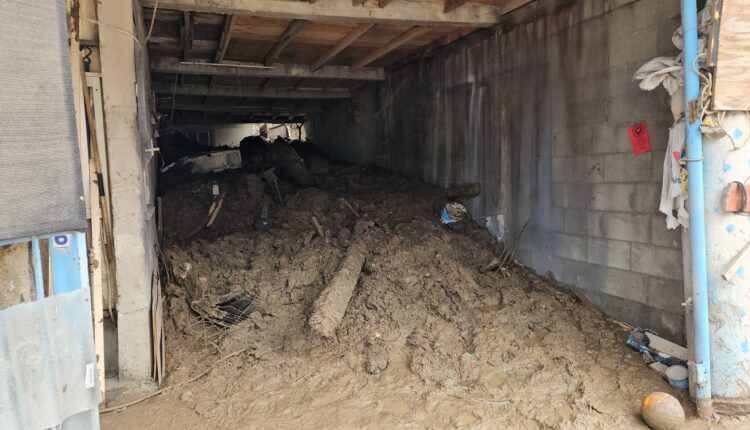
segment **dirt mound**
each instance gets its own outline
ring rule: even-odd
[[[283,202],[271,198],[277,192],[254,176],[236,172],[197,179],[166,192],[167,260],[171,273],[166,292],[169,320],[167,327],[169,383],[185,380],[227,354],[242,352],[218,365],[209,375],[181,390],[176,390],[136,407],[149,412],[171,408],[170,423],[190,428],[395,428],[497,427],[499,422],[514,428],[619,428],[643,426],[637,413],[641,398],[655,389],[671,392],[688,405],[685,394],[672,391],[655,373],[645,369],[639,355],[622,344],[627,333],[522,267],[515,266],[506,274],[479,271],[498,254],[486,231],[469,223],[456,231],[440,224],[437,210],[444,202],[438,188],[383,172],[351,167],[336,170],[331,177],[317,178],[321,188],[295,188],[282,183]],[[313,303],[330,281],[354,236],[369,250],[359,282],[335,336],[327,341],[312,335],[307,326]],[[186,235],[204,218],[212,200],[210,186],[214,180],[226,194],[226,203],[211,226],[186,239]],[[261,201],[268,205],[268,224],[258,224]],[[371,221],[368,229],[355,232],[356,221]],[[135,419],[146,428],[159,428]]]

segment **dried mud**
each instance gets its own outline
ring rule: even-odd
[[[594,310],[519,265],[506,274],[479,272],[497,253],[484,230],[471,224],[452,230],[438,223],[437,209],[444,201],[438,188],[383,172],[350,167],[336,169],[319,187],[300,189],[282,183],[283,205],[270,199],[275,192],[256,176],[239,172],[196,178],[165,193],[165,261],[170,270],[164,293],[167,306],[167,386],[190,378],[228,354],[243,352],[216,365],[205,377],[127,409],[101,416],[105,429],[438,428],[598,429],[646,428],[639,414],[640,400],[652,391],[666,391],[679,398],[691,420],[685,428],[704,428],[686,394],[672,389],[655,373],[645,367],[639,355],[622,343],[628,334]],[[358,235],[369,251],[363,272],[335,338],[326,341],[311,334],[306,324],[313,302],[331,279],[354,234],[356,214],[374,225]],[[214,305],[241,294],[252,299],[254,313],[243,322],[225,329],[205,321],[218,315]],[[186,238],[205,218],[211,200],[210,181],[216,181],[227,197],[213,227]],[[262,202],[269,203],[269,225],[259,222]],[[318,237],[310,218],[317,217],[327,237]]]

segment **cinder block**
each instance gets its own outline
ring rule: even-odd
[[[661,183],[645,183],[643,184],[636,184],[635,193],[635,203],[634,208],[636,212],[650,213],[654,213],[658,212],[661,196]]]
[[[590,222],[589,231],[592,236],[620,240],[635,242],[648,243],[650,239],[651,224],[651,215],[641,215],[630,212],[592,212],[589,218]]]
[[[557,157],[564,157],[576,155],[585,155],[590,153],[592,149],[592,129],[589,123],[584,125],[565,127],[565,128],[553,131],[553,154]]]
[[[662,214],[652,216],[652,242],[654,245],[667,247],[681,249],[681,232],[680,228],[674,229],[668,229],[666,225],[666,216]]]
[[[683,279],[682,260],[682,251],[670,248],[658,247],[650,245],[632,243],[631,248],[631,270],[637,272],[668,279],[681,281]]]
[[[630,270],[630,242],[605,239],[588,238],[588,261],[594,264],[627,270]]]
[[[616,26],[612,26],[609,32],[609,60],[611,65],[615,65],[622,64],[634,61],[646,61],[654,57],[658,52],[657,33],[651,29],[642,29],[634,31],[630,30],[622,30]],[[618,22],[620,20],[610,20],[609,23]]]
[[[565,210],[562,208],[540,208],[537,209],[534,221],[535,228],[542,231],[555,232],[563,232],[565,224]]]
[[[604,123],[596,127],[593,138],[593,153],[600,154],[604,153],[609,154],[621,153],[626,154],[632,154],[632,148],[628,133],[628,128],[632,125],[628,123],[616,124]]]
[[[575,235],[586,236],[590,235],[592,230],[590,222],[590,216],[592,212],[588,210],[579,210],[571,209],[565,211],[565,233]]]
[[[604,160],[605,178],[606,182],[641,182],[650,180],[651,176],[651,153],[646,153],[636,157],[631,154],[618,154],[606,155]]]
[[[648,284],[648,305],[658,309],[676,313],[684,312],[682,304],[685,300],[683,282],[679,281],[663,279],[650,276]]]
[[[536,252],[536,249],[532,255],[530,265],[538,274],[546,275],[549,271],[557,278],[559,278],[563,270],[563,260],[548,253],[542,252]]]
[[[551,181],[556,183],[565,181],[565,166],[566,158],[552,158],[551,161]]]
[[[591,190],[591,199],[590,208],[596,210],[616,211],[625,212],[632,212],[635,208],[635,185],[631,184],[593,184]]]
[[[603,173],[604,159],[600,156],[578,156],[565,158],[565,181],[569,183],[577,183],[581,182],[592,183],[603,181]]]
[[[556,207],[561,207],[573,209],[583,209],[587,208],[591,199],[591,184],[584,183],[576,184],[560,183],[562,184],[553,184],[553,194],[552,199]]]
[[[656,91],[648,92],[642,91],[632,79],[632,74],[629,83],[634,86],[622,90],[632,91],[630,95],[616,96],[608,99],[607,110],[607,121],[614,123],[626,123],[635,124],[645,120],[647,121],[647,126],[650,121],[663,120],[666,115],[671,115],[670,106],[666,99],[666,94],[661,94]],[[634,67],[630,72],[633,73],[638,69]]]
[[[684,314],[669,312],[651,307],[646,304],[638,303],[612,295],[591,291],[583,291],[592,303],[612,318],[629,324],[633,326],[648,328],[654,330],[667,339],[685,346],[684,331]]]
[[[562,234],[550,234],[548,238],[551,255],[572,260],[583,261],[587,261],[587,239],[584,237]]]
[[[651,175],[651,182],[661,183],[663,179],[663,167],[665,154],[665,150],[664,152],[652,153],[651,162],[652,160]]]
[[[647,285],[648,277],[644,275],[625,270],[565,260],[563,275],[564,281],[586,290],[604,293],[622,298],[633,302],[646,303],[648,290]]]

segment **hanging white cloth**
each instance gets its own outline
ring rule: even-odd
[[[674,229],[680,226],[689,227],[689,215],[685,207],[685,203],[687,199],[687,187],[686,180],[687,176],[685,170],[680,163],[681,156],[686,144],[686,133],[684,121],[679,121],[670,128],[669,140],[663,166],[663,172],[662,189],[659,210],[667,216],[667,228]]]

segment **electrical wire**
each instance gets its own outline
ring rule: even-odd
[[[83,17],[84,20],[93,23],[102,27],[108,28],[126,35],[130,36],[137,44],[142,45],[141,41],[134,35],[122,29],[106,24],[94,19]]]

